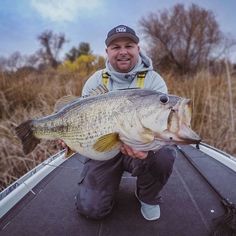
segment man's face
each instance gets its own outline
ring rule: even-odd
[[[108,56],[109,61],[112,66],[117,72],[126,73],[132,70],[138,61],[139,53],[140,49],[138,45],[130,39],[128,38],[120,38],[111,42],[111,44],[107,47],[106,51]]]

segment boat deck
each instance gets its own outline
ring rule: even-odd
[[[140,206],[134,195],[135,183],[135,178],[126,173],[123,175],[119,191],[114,208],[111,214],[102,220],[91,220],[79,215],[76,210],[75,203],[75,198],[78,188],[77,184],[83,164],[84,158],[77,154],[67,160],[46,177],[13,208],[0,220],[0,236],[46,235],[93,236],[134,236],[150,235],[161,236],[202,236],[209,235],[214,225],[213,219],[225,213],[217,195],[197,171],[191,165],[187,159],[179,152],[178,157],[175,163],[173,173],[161,194],[163,200],[161,204],[161,217],[159,220],[150,222],[142,218],[140,211]],[[196,163],[201,170],[225,197],[236,203],[236,191],[235,187],[236,179],[236,173],[232,170],[205,154],[191,146],[182,146],[183,150],[191,155],[192,160]]]

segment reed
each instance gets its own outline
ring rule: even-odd
[[[215,76],[211,75],[207,72],[200,72],[192,78],[181,79],[181,78],[166,77],[167,83],[171,93],[181,96],[191,98],[193,103],[193,109],[192,126],[195,131],[202,137],[203,141],[209,144],[236,156],[236,138],[234,129],[236,121],[234,114],[236,109],[234,105],[236,101],[236,77],[230,77],[230,89],[227,74],[223,74]]]
[[[81,78],[79,74],[73,73],[64,73],[52,70],[39,74],[35,73],[17,74],[10,75],[5,73],[0,74],[0,178],[0,191],[15,180],[53,154],[57,152],[60,148],[55,141],[43,141],[30,155],[24,156],[20,142],[16,137],[14,132],[14,128],[23,121],[32,118],[38,117],[52,113],[55,102],[61,97],[65,95],[71,94],[79,96],[86,78]],[[235,113],[236,91],[236,78],[228,74],[224,74],[213,76],[203,71],[192,77],[176,77],[170,74],[163,75],[169,88],[169,92],[177,95],[187,97],[192,99],[194,108],[192,122],[193,129],[203,138],[203,141],[236,156],[236,150],[234,130],[235,124]]]

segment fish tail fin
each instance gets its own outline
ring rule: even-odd
[[[15,128],[16,134],[21,141],[23,146],[23,150],[25,154],[27,154],[33,151],[37,144],[40,143],[40,140],[34,136],[32,128],[32,120],[29,120],[24,122],[17,127]]]

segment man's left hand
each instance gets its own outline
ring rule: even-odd
[[[147,158],[148,154],[148,152],[139,151],[135,150],[129,146],[125,144],[122,144],[121,148],[120,149],[121,152],[125,155],[126,155],[130,156],[134,158],[141,159],[141,160]]]

